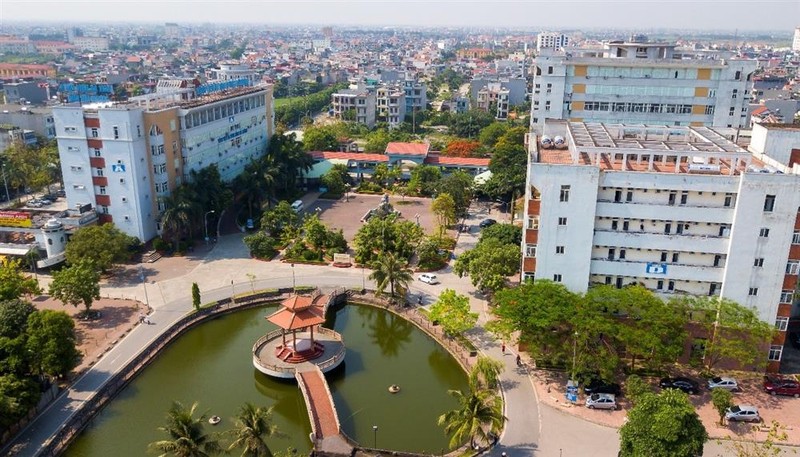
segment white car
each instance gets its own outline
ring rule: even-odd
[[[615,399],[615,395],[612,394],[596,393],[589,396],[586,400],[585,405],[590,409],[609,409],[613,410],[617,408],[617,405]]]
[[[434,274],[424,273],[419,276],[419,280],[428,284],[439,284],[438,277]]]
[[[733,378],[727,377],[715,377],[708,380],[708,388],[713,389],[717,388],[724,389],[732,391],[738,390],[738,385],[737,381]]]
[[[726,409],[725,418],[729,421],[737,421],[760,422],[761,418],[760,418],[757,407],[746,405],[739,405]]]

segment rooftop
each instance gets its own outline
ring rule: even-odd
[[[396,142],[389,142],[385,150],[385,154],[402,155],[427,155],[430,149],[430,144],[426,143],[418,143]]]

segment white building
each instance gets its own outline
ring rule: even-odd
[[[236,80],[247,80],[250,85],[256,85],[261,79],[261,77],[256,70],[245,64],[241,64],[237,62],[220,62],[219,67],[207,70],[206,75],[210,82],[224,82]]]
[[[376,91],[377,115],[381,118],[385,119],[390,128],[394,128],[398,127],[405,121],[406,109],[405,92],[400,88],[396,86],[380,86]]]
[[[109,49],[109,39],[105,37],[76,36],[70,40],[70,43],[77,47],[78,49],[86,51],[93,51],[97,52],[106,51]]]
[[[364,87],[356,87],[342,90],[336,93],[332,94],[332,108],[334,117],[341,120],[352,121],[363,124],[370,128],[375,127],[376,117],[376,93]]]
[[[762,320],[775,323],[780,332],[769,353],[770,369],[778,368],[800,266],[800,151],[800,128],[789,126],[756,126],[750,152],[731,142],[736,130],[701,127],[649,126],[548,121],[545,129],[558,137],[531,136],[527,183],[525,236],[522,245],[523,277],[558,281],[574,292],[585,292],[591,284],[609,284],[621,287],[635,282],[664,297],[677,294],[722,296],[755,309]]]
[[[565,47],[569,44],[569,37],[561,33],[553,32],[542,32],[537,35],[536,51],[540,53],[544,49],[558,50]]]
[[[125,103],[90,106],[66,105],[53,108],[58,146],[69,208],[89,204],[97,208],[101,222],[113,222],[124,232],[145,241],[155,237],[159,229],[159,217],[165,208],[164,201],[175,188],[190,177],[190,172],[216,164],[223,180],[230,181],[238,175],[249,161],[263,154],[274,131],[274,116],[271,86],[251,87],[234,87],[215,92],[204,92],[202,87],[185,91],[197,91],[198,97],[183,101],[181,93],[137,97]]]
[[[797,27],[794,32],[792,46],[792,50],[795,51],[800,52],[800,27]]]
[[[752,97],[752,74],[756,68],[756,60],[695,59],[688,58],[675,50],[675,45],[660,43],[635,43],[609,42],[601,49],[570,49],[569,53],[549,53],[538,56],[534,61],[533,73],[532,126],[541,134],[546,119],[562,119],[575,121],[634,124],[639,123],[651,123],[683,126],[747,127],[748,105]]]

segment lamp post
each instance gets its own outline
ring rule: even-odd
[[[576,365],[577,345],[577,341],[578,333],[577,330],[574,334],[574,340],[572,368],[572,378],[574,379],[576,375]]]
[[[362,273],[362,294],[365,293],[366,290],[365,285],[365,267],[363,263],[362,264],[362,269],[361,267]]]
[[[296,293],[296,287],[295,276],[294,263],[292,263],[291,266],[292,275],[293,293]]]
[[[377,449],[377,435],[378,427],[377,425],[373,425],[374,439],[374,449]]]
[[[7,183],[6,172],[6,168],[4,163],[2,166],[3,181],[4,183],[6,197],[6,201],[9,202],[10,200],[10,196]]]
[[[149,300],[146,286],[145,275],[144,270],[142,264],[139,264],[139,270],[140,278],[142,282],[144,291],[146,304],[149,313]]]
[[[420,217],[419,213],[416,213],[414,216],[416,220],[416,223],[419,228],[420,225],[420,220],[419,222]]]
[[[207,216],[210,214],[215,213],[215,210],[208,210],[204,215],[204,234],[205,238],[206,246],[208,246],[209,240],[207,226]]]
[[[348,183],[346,183],[345,186],[345,201],[348,202],[349,200],[349,194],[351,187],[352,186]]]

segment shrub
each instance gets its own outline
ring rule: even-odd
[[[260,231],[254,234],[244,237],[244,242],[250,251],[251,256],[260,259],[271,259],[277,253],[276,248],[276,240],[268,235],[264,231]]]

